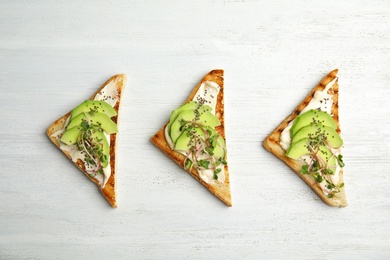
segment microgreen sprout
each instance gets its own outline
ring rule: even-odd
[[[337,161],[340,167],[344,167],[345,165],[342,158],[344,157],[340,154],[337,156]]]
[[[221,168],[218,168],[214,170],[214,174],[213,177],[216,181],[218,178],[218,173],[222,172],[221,171]]]
[[[216,168],[221,164],[226,165],[226,148],[221,146],[218,141],[217,141],[220,135],[218,134],[213,134],[211,130],[207,127],[195,121],[197,120],[187,121],[182,120],[180,130],[182,131],[186,131],[186,134],[190,141],[187,146],[190,148],[186,155],[184,162],[184,169],[191,171],[193,167],[199,170],[205,169],[213,171],[213,177],[216,181],[218,179],[218,175],[221,171],[221,168]],[[221,147],[224,152],[224,156],[219,158],[215,158],[215,149],[217,146]]]
[[[91,177],[95,177],[99,174],[103,174],[103,164],[107,163],[108,160],[107,155],[103,154],[103,139],[95,137],[94,134],[97,132],[103,132],[102,128],[98,125],[93,125],[89,119],[88,114],[93,115],[95,111],[91,110],[90,112],[86,113],[86,120],[82,121],[81,126],[81,132],[77,140],[76,145],[79,151],[80,151],[85,155],[85,159],[84,159],[87,164],[87,172]]]
[[[337,155],[338,151],[333,151],[330,146],[326,135],[319,131],[314,135],[310,135],[307,146],[310,152],[310,159],[308,163],[305,159],[306,164],[303,165],[300,171],[301,174],[305,175],[309,174],[315,179],[317,183],[321,183],[325,181],[325,187],[329,192],[327,196],[332,199],[336,193],[340,192],[340,189],[344,186],[344,182],[338,185],[333,182],[331,176],[334,175],[336,170],[334,166],[329,165],[329,161],[334,158],[340,167],[344,167],[344,163],[342,159],[342,155],[340,154]],[[321,150],[321,147],[327,147],[331,153]]]

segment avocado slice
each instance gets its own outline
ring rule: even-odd
[[[214,146],[213,155],[216,159],[223,158],[225,158],[225,150],[226,148],[224,139],[220,136],[219,136],[215,130],[209,127],[206,128],[213,134],[209,137],[214,140],[212,144]],[[175,150],[186,152],[190,151],[191,147],[195,146],[194,145],[190,135],[186,129],[177,139],[175,145]],[[196,133],[197,137],[204,141],[205,141],[206,137],[205,136],[205,132],[200,128],[196,128]]]
[[[336,166],[336,159],[332,152],[328,147],[324,146],[320,146],[319,150],[317,154],[318,156],[322,158],[322,161],[320,161],[320,165],[323,167],[325,167],[328,169],[332,170],[333,174],[335,172]]]
[[[62,142],[68,145],[72,145],[76,143],[79,136],[80,136],[81,132],[81,127],[79,126],[75,126],[72,128],[68,128],[62,136],[60,140]]]
[[[195,101],[191,101],[185,104],[173,111],[172,112],[170,116],[170,120],[168,126],[168,132],[170,135],[171,129],[171,127],[173,123],[176,119],[178,115],[182,112],[186,110],[190,110],[195,111],[193,110],[198,109],[202,112],[211,111],[212,109],[210,106],[206,105],[202,105],[202,106],[198,108],[199,104]]]
[[[188,130],[183,131],[179,137],[177,139],[175,143],[175,150],[186,152],[188,152],[189,151],[191,147],[195,146],[195,144],[192,138],[194,134],[199,138],[204,141],[205,139],[205,134],[203,130],[201,128],[197,127],[194,131],[196,133],[190,134],[188,131]]]
[[[312,109],[296,117],[290,131],[291,136],[294,137],[294,136],[302,127],[313,124],[320,124],[331,127],[331,128],[336,129],[337,127],[336,123],[330,115],[326,112],[314,110]]]
[[[76,126],[66,131],[61,138],[60,141],[68,145],[75,145],[81,133],[81,128],[80,126]],[[105,156],[106,154],[107,159],[110,153],[110,147],[108,143],[107,139],[103,132],[97,131],[92,134],[92,136],[94,143],[101,144],[102,146],[102,151]],[[101,159],[101,164],[103,168],[107,167],[108,163],[108,160],[102,161]]]
[[[304,138],[292,144],[289,148],[286,154],[287,157],[291,158],[296,160],[305,155],[309,155],[313,154],[308,147],[309,140],[308,138]],[[336,159],[331,150],[327,147],[323,145],[322,144],[319,148],[317,155],[323,159],[319,162],[322,167],[325,167],[332,170],[333,172],[336,167]]]
[[[168,132],[170,135],[171,126],[172,124],[176,119],[179,113],[185,110],[194,110],[198,108],[199,104],[199,103],[195,101],[191,101],[187,103],[176,109],[171,112],[170,118],[168,126]],[[210,106],[206,105],[202,105],[203,112],[204,111],[211,111],[212,109]]]
[[[297,160],[298,159],[302,156],[307,155],[313,153],[309,150],[308,146],[309,140],[308,138],[304,138],[294,143],[292,143],[286,153],[286,156],[293,159]]]
[[[176,109],[171,112],[170,118],[168,126],[168,133],[170,133],[170,129],[172,124],[175,120],[180,112],[181,112],[185,110],[191,110],[196,109],[198,105],[197,102],[193,101],[192,101],[190,102],[189,102]]]
[[[78,115],[72,119],[66,129],[70,129],[76,126],[80,126],[83,121],[88,122],[92,124],[100,126],[107,134],[111,134],[116,133],[118,132],[118,128],[116,124],[112,121],[110,117],[105,114],[96,112],[94,113],[82,113]]]
[[[222,136],[218,136],[218,138],[216,140],[216,144],[214,144],[214,154],[213,156],[218,159],[221,158],[225,159],[225,155],[226,147],[224,139],[223,140]]]
[[[110,152],[110,147],[108,143],[107,139],[103,132],[97,131],[94,133],[93,133],[92,137],[95,144],[101,144],[103,149],[102,150],[103,156],[104,154],[107,159],[107,160],[101,160],[100,163],[103,168],[107,167],[108,166],[108,159]]]
[[[181,135],[182,131],[181,128],[185,121],[186,122],[192,121],[202,125],[205,126],[215,127],[220,125],[220,123],[219,119],[205,108],[203,108],[203,106],[197,110],[185,110],[179,113],[175,121],[172,123],[170,136],[174,144],[176,142],[177,138]],[[198,111],[199,113],[198,119],[196,121],[196,115],[195,111]]]
[[[85,112],[89,112],[92,111],[106,114],[110,118],[117,115],[117,113],[115,109],[110,105],[104,101],[90,100],[86,100],[74,109],[71,111],[71,115],[70,120],[71,120],[80,114]]]
[[[334,128],[325,125],[319,124],[314,124],[312,125],[308,125],[304,127],[301,128],[293,137],[291,143],[294,143],[304,138],[308,138],[315,137],[321,134],[322,134],[326,137],[329,144],[332,148],[339,148],[343,145],[343,141],[339,134],[336,132]]]

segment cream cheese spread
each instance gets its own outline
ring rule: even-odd
[[[62,135],[66,130],[66,128],[69,124],[70,116],[69,116],[64,124],[64,128],[56,132],[51,136],[55,137],[60,145],[60,149],[68,153],[71,157],[73,162],[77,162],[79,159],[84,162],[87,171],[90,170],[94,170],[94,167],[89,165],[85,162],[85,155],[79,151],[76,145],[67,145],[61,142],[60,139]],[[111,82],[107,85],[96,94],[94,100],[100,101],[104,101],[110,105],[114,107],[118,100],[118,93],[115,82]],[[98,174],[92,178],[97,180],[101,187],[104,188],[107,182],[111,175],[110,155],[108,155],[107,159],[109,163],[108,163],[107,167],[103,168],[103,175]],[[107,140],[109,147],[110,145],[110,135],[104,133]]]
[[[192,101],[204,101],[204,104],[210,106],[212,109],[211,113],[215,115],[216,106],[217,102],[217,97],[219,93],[220,89],[219,85],[217,83],[209,81],[205,81],[207,82],[202,83],[195,95]],[[222,170],[216,175],[218,176],[217,180],[214,180],[214,170],[206,169],[197,169],[198,172],[201,179],[207,183],[213,183],[214,181],[223,182],[225,181],[225,174],[224,165],[220,164],[217,168]],[[173,151],[174,149],[174,144],[168,132],[168,127],[166,127],[164,133],[168,144]],[[186,152],[176,151],[186,156]],[[202,154],[197,158],[202,159]]]
[[[337,76],[336,78],[327,84],[325,88],[321,91],[316,91],[313,97],[306,107],[301,111],[301,114],[310,110],[313,109],[326,112],[331,115],[331,110],[333,103],[333,98],[331,94],[327,94],[329,90],[337,80]],[[291,144],[290,130],[295,120],[292,120],[288,125],[282,132],[280,138],[280,145],[286,152]],[[337,167],[333,175],[329,175],[333,183],[338,184],[340,176],[339,177],[340,167],[337,163]],[[327,185],[326,180],[318,184],[326,195],[331,192],[326,187]],[[311,156],[307,155],[299,158],[307,163],[311,161]],[[332,149],[332,150],[337,157],[340,152]]]
[[[327,86],[321,91],[316,91],[313,98],[311,100],[308,104],[301,112],[301,114],[310,110],[313,109],[326,112],[331,115],[331,109],[333,104],[333,100],[332,95],[328,94],[329,89],[332,87],[337,78],[334,79],[334,80],[327,84]],[[292,120],[284,130],[282,131],[280,139],[280,144],[283,149],[287,151],[291,143],[291,141],[290,130],[295,120]]]
[[[107,85],[100,91],[95,95],[95,99],[93,100],[99,100],[104,101],[113,107],[114,107],[118,100],[118,92],[115,81],[112,81]]]

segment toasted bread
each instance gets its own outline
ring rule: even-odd
[[[282,121],[269,136],[265,138],[263,145],[265,149],[272,153],[290,167],[301,179],[305,181],[322,200],[328,205],[338,207],[343,207],[347,206],[345,191],[344,187],[341,188],[339,193],[335,193],[334,197],[330,198],[326,195],[313,177],[309,174],[301,174],[300,171],[304,163],[300,160],[294,160],[286,156],[285,157],[286,151],[280,146],[281,134],[291,121],[295,119],[314,97],[315,92],[324,90],[327,85],[333,81],[334,81],[333,85],[328,89],[328,94],[332,95],[333,101],[331,111],[331,115],[337,125],[336,133],[340,133],[339,114],[339,106],[338,102],[339,96],[339,90],[337,74],[339,70],[335,69],[322,79],[318,85],[312,89],[312,90],[294,110],[291,114]],[[339,183],[344,183],[343,178],[343,172],[341,168]]]
[[[184,104],[192,100],[200,87],[204,82],[209,81],[213,82],[219,85],[220,89],[217,99],[215,115],[217,116],[221,124],[221,125],[215,128],[218,134],[225,139],[224,120],[224,85],[223,70],[213,70],[206,75],[198,84],[193,90]],[[231,194],[230,189],[230,182],[228,168],[227,163],[224,167],[225,173],[225,179],[224,183],[220,182],[206,183],[199,175],[198,171],[193,168],[189,170],[185,170],[188,172],[199,182],[203,185],[212,193],[228,206],[232,206]],[[170,148],[170,147],[165,137],[165,129],[169,121],[151,138],[151,142],[174,161],[182,168],[184,164],[185,156],[184,155]]]
[[[117,137],[116,134],[110,134],[110,159],[109,163],[111,168],[111,174],[109,178],[104,187],[101,187],[98,180],[90,176],[86,171],[84,163],[81,159],[77,159],[74,163],[89,179],[99,186],[102,193],[111,205],[112,207],[117,208],[117,203],[115,190],[116,180],[116,141]],[[123,90],[126,83],[126,75],[120,74],[112,77],[101,86],[90,98],[90,100],[94,100],[96,95],[105,87],[111,84],[115,84],[117,92],[117,100],[114,106],[113,106],[117,113],[117,116],[110,118],[118,125],[118,120],[120,107],[121,103],[121,95]],[[69,112],[63,116],[55,121],[47,130],[47,134],[51,141],[72,161],[71,155],[68,151],[61,149],[60,144],[61,131],[66,127],[66,122],[72,112]]]

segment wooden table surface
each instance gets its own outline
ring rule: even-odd
[[[390,259],[390,1],[252,1],[248,0],[202,1],[61,1],[28,1],[16,0],[0,2],[0,88],[1,92],[0,157],[1,172],[0,193],[0,259],[363,259]],[[263,149],[261,142],[326,74],[339,67],[341,129],[344,140],[345,182],[349,206],[343,209],[326,206],[289,168]],[[204,74],[213,69],[225,69],[225,87],[226,133],[233,202],[233,208],[228,208],[151,144],[148,139],[168,120],[170,112],[181,104]],[[119,207],[113,210],[97,189],[49,140],[45,134],[46,128],[56,119],[89,97],[105,80],[117,73],[127,73],[128,83],[124,93],[117,155],[118,169],[117,187]]]

